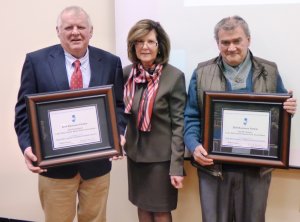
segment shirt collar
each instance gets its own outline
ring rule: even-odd
[[[89,58],[89,50],[87,47],[87,50],[84,56],[79,59],[76,58],[66,51],[64,49],[64,52],[66,60],[66,64],[67,66],[71,66],[72,68],[73,63],[77,60],[79,60],[81,64],[81,68],[86,69],[88,64]]]

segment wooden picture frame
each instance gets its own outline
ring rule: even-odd
[[[33,153],[37,156],[37,160],[36,165],[42,168],[46,168],[51,167],[110,157],[122,154],[118,129],[114,95],[113,85],[105,85],[107,86],[94,87],[85,89],[61,91],[57,92],[31,95],[26,95],[26,101]]]
[[[214,162],[260,166],[283,168],[288,168],[289,164],[289,155],[291,115],[283,109],[283,104],[286,99],[290,98],[291,94],[270,94],[236,93],[204,91],[204,112],[202,136],[203,140],[203,146],[208,153],[208,158],[214,159]]]

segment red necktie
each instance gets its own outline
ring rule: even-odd
[[[74,71],[71,77],[71,81],[70,86],[71,89],[78,89],[83,88],[82,71],[81,73],[80,65],[80,61],[78,60],[77,59],[74,63],[75,67]]]

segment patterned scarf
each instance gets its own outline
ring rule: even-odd
[[[252,64],[249,51],[248,52],[244,62],[237,67],[232,67],[223,61],[224,67],[224,74],[229,83],[230,83],[232,90],[238,90],[246,88],[247,78],[251,70],[252,66]]]
[[[139,106],[138,115],[137,128],[142,131],[147,132],[151,131],[151,118],[155,99],[158,89],[159,80],[162,72],[163,65],[159,64],[155,67],[153,74],[151,74],[143,68],[142,64],[137,64],[132,67],[129,77],[125,85],[124,89],[124,93],[125,113],[130,114],[135,93],[136,84],[147,83],[147,86],[143,93]]]

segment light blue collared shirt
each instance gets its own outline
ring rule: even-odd
[[[79,60],[81,64],[80,68],[82,73],[83,83],[83,88],[87,88],[89,85],[91,77],[91,72],[89,60],[89,52],[87,48],[87,51],[85,55],[81,58]],[[65,62],[67,73],[69,85],[70,85],[71,77],[74,71],[75,67],[73,64],[73,63],[78,59],[72,56],[72,55],[64,50],[65,58]]]

